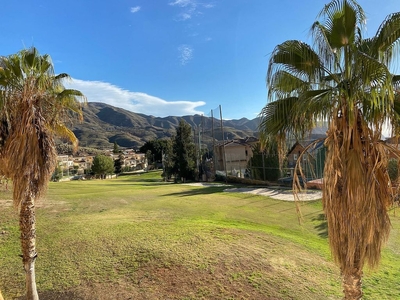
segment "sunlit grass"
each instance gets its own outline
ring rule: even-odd
[[[326,229],[320,201],[303,203],[301,207],[303,218],[300,226],[294,203],[281,201],[256,195],[223,192],[224,187],[200,187],[162,182],[159,171],[140,175],[122,176],[116,179],[51,183],[47,195],[37,208],[37,246],[39,255],[36,266],[38,291],[59,291],[86,288],[98,283],[105,288],[124,282],[124,287],[150,297],[154,292],[166,297],[169,289],[159,275],[160,269],[169,274],[179,274],[181,288],[176,289],[175,299],[237,299],[240,295],[246,299],[274,297],[278,299],[341,299],[341,290],[339,272],[331,260],[326,237]],[[0,287],[7,299],[24,293],[24,281],[19,244],[18,217],[13,207],[1,207],[0,212],[0,248]],[[384,252],[381,266],[377,272],[366,271],[364,282],[365,299],[400,299],[400,288],[398,282],[400,270],[399,220],[397,216],[392,218],[393,229],[390,241]],[[2,191],[2,199],[10,199],[10,192]]]

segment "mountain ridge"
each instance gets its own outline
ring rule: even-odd
[[[95,148],[99,149],[112,148],[115,141],[120,147],[138,148],[142,146],[145,142],[157,139],[169,138],[176,133],[176,129],[181,119],[185,120],[194,130],[197,134],[200,130],[205,142],[212,140],[222,140],[222,133],[224,133],[224,139],[232,139],[258,136],[258,129],[259,119],[257,118],[250,120],[246,118],[242,118],[238,120],[223,120],[223,129],[220,128],[220,121],[215,118],[213,123],[211,118],[205,116],[197,115],[158,117],[133,112],[107,104],[98,102],[89,102],[83,108],[83,123],[74,123],[71,128],[78,139],[80,146]]]

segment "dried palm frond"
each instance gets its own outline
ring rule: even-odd
[[[330,244],[334,259],[339,263],[343,274],[352,273],[354,268],[362,270],[365,262],[371,267],[376,267],[379,261],[382,245],[386,242],[390,231],[390,220],[387,212],[393,201],[391,186],[382,183],[389,182],[387,170],[387,150],[368,127],[361,122],[354,122],[353,127],[346,123],[345,118],[335,118],[331,124],[325,144],[328,149],[325,165],[324,174],[323,205],[329,226],[328,233]]]

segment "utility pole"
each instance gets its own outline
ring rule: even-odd
[[[228,182],[228,177],[227,179],[228,174],[227,173],[226,160],[225,147],[224,132],[223,127],[222,110],[221,105],[219,105],[220,115],[220,120],[222,136],[223,146],[223,156],[224,164],[226,183]]]

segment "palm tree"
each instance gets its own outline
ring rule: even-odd
[[[0,156],[1,164],[0,171],[13,181],[13,200],[15,207],[19,208],[21,238],[22,258],[26,277],[27,299],[38,299],[38,295],[35,281],[35,260],[37,256],[35,241],[35,202],[45,190],[56,164],[55,136],[59,135],[72,141],[77,146],[77,140],[72,131],[66,127],[65,122],[75,115],[82,117],[81,104],[76,97],[84,98],[81,92],[74,90],[68,90],[63,88],[62,79],[69,78],[67,74],[54,75],[53,67],[50,57],[46,55],[41,56],[35,48],[32,48],[0,59]]]
[[[328,151],[324,170],[323,205],[328,225],[329,244],[334,258],[341,270],[345,299],[358,299],[362,297],[361,281],[364,264],[374,267],[379,263],[381,249],[388,237],[390,229],[390,222],[388,211],[392,204],[392,191],[387,170],[388,151],[393,151],[398,157],[398,151],[381,141],[384,125],[390,123],[394,135],[400,135],[400,98],[396,89],[399,85],[399,77],[391,74],[390,68],[396,56],[400,40],[400,13],[391,14],[383,22],[373,38],[363,38],[366,17],[362,8],[355,0],[333,0],[322,9],[311,29],[314,46],[295,40],[289,40],[277,46],[271,54],[267,75],[267,84],[269,101],[260,114],[261,118],[260,129],[264,140],[275,138],[282,144],[287,134],[299,138],[311,130],[316,122],[323,120],[329,122],[325,145]]]

